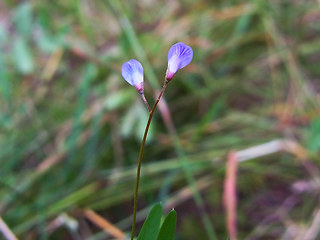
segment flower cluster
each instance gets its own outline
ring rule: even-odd
[[[166,84],[171,80],[178,70],[182,69],[186,66],[192,61],[193,55],[193,51],[191,47],[181,42],[175,44],[169,49],[168,54],[168,63],[165,80]],[[141,95],[146,104],[149,110],[148,105],[143,94],[143,68],[140,62],[134,59],[132,59],[122,65],[121,73],[123,77],[130,85],[134,86]]]

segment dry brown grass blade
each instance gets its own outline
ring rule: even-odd
[[[65,157],[66,153],[67,153],[65,149],[57,153],[54,153],[43,160],[40,163],[37,168],[37,173],[42,173],[46,171],[56,164],[60,162]],[[57,140],[56,142],[62,144],[60,143],[65,142],[65,141],[69,135],[70,132],[72,127],[72,121],[68,119],[60,128],[60,130],[57,135]],[[98,101],[82,115],[82,122],[87,122],[95,116],[98,112],[102,111],[103,105],[101,101]],[[78,140],[77,142],[77,146],[82,146],[85,142],[89,137],[91,133],[90,130],[86,130],[80,135]],[[112,114],[109,114],[102,118],[101,123],[102,124],[104,124],[111,121],[114,117]]]
[[[106,232],[113,236],[114,238],[119,239],[125,239],[126,236],[125,235],[121,230],[111,223],[97,214],[93,211],[89,209],[85,209],[87,210],[84,210],[84,215],[93,223],[101,228]]]
[[[172,209],[176,207],[180,204],[188,200],[193,197],[193,193],[191,188],[189,187],[191,186],[186,186],[180,190],[170,198],[166,201],[164,207],[166,211],[170,211]],[[196,181],[196,184],[199,191],[202,191],[209,187],[211,184],[212,186],[212,180],[210,177],[206,176]]]
[[[226,175],[224,184],[224,188],[223,201],[226,212],[226,223],[230,239],[232,240],[236,240],[237,239],[236,216],[236,208],[237,202],[236,191],[236,187],[237,167],[238,161],[237,157],[236,152],[232,151],[228,154],[227,158]]]
[[[241,4],[234,6],[225,8],[221,10],[217,10],[213,11],[212,16],[213,19],[218,20],[226,20],[234,18],[247,14],[251,11],[252,11],[253,7],[251,4]]]
[[[17,240],[17,238],[9,228],[0,216],[0,231],[1,231],[3,235],[6,240]]]
[[[59,48],[51,54],[50,58],[48,60],[47,64],[46,64],[41,76],[41,78],[45,80],[45,81],[49,81],[51,79],[58,68],[60,62],[63,54],[63,50],[60,48]]]

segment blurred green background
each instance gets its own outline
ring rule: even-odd
[[[227,153],[232,150],[237,151],[238,168],[237,175],[237,217],[238,239],[320,239],[320,176],[319,161],[320,137],[319,96],[320,86],[320,2],[315,0],[295,1],[240,0],[212,1],[171,0],[161,1],[152,0],[130,1],[119,0],[99,1],[82,0],[30,1],[0,1],[0,220],[8,226],[7,230],[1,225],[0,240],[11,231],[20,239],[120,239],[130,232],[133,194],[139,149],[148,113],[136,90],[123,80],[120,71],[122,64],[132,58],[139,60],[144,67],[145,83],[145,94],[151,106],[162,85],[167,65],[167,52],[172,44],[181,41],[193,47],[194,59],[189,66],[179,71],[166,90],[161,107],[156,113],[146,147],[143,163],[138,216],[139,228],[149,209],[155,203],[161,201],[166,212],[175,207],[178,215],[176,239],[227,239],[226,213],[223,207],[223,196]],[[106,221],[119,230],[114,234]]]

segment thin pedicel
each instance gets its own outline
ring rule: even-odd
[[[144,82],[143,75],[143,68],[140,62],[134,59],[132,59],[122,65],[121,72],[124,79],[131,85],[135,87],[141,96],[150,114],[150,108],[148,103],[144,95],[144,91],[143,80]]]

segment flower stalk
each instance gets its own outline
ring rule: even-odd
[[[140,149],[138,165],[137,169],[137,173],[135,190],[134,199],[133,218],[132,224],[131,239],[132,240],[134,239],[135,230],[136,222],[137,205],[138,197],[138,193],[140,180],[141,170],[142,160],[144,149],[145,144],[147,136],[154,113],[157,106],[169,82],[166,79],[165,82],[161,91],[149,115],[148,121],[145,129],[144,134],[142,141],[142,143]]]
[[[151,111],[148,103],[145,97],[143,92],[140,92],[141,97],[145,104],[147,108],[149,113],[151,113]]]

